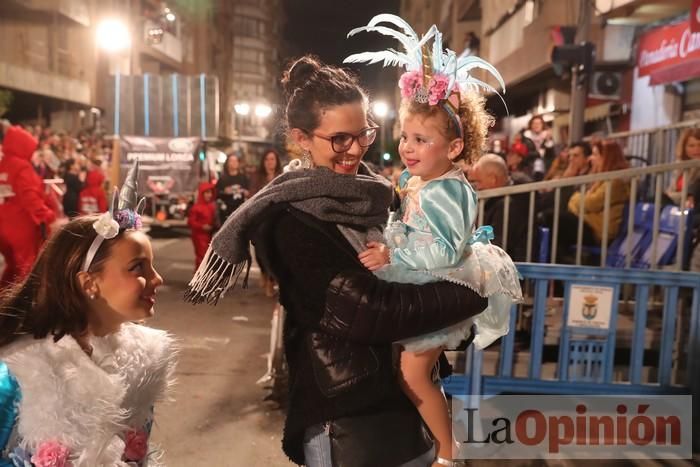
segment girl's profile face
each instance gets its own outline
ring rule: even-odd
[[[685,146],[685,150],[686,156],[690,159],[700,159],[700,140],[692,136],[690,136],[686,142]]]
[[[357,138],[352,141],[352,145],[344,151],[340,153],[335,152],[329,139],[341,133],[354,136],[359,135],[370,126],[367,119],[367,113],[363,102],[359,101],[335,106],[321,110],[322,114],[320,124],[315,130],[308,132],[300,143],[304,149],[310,151],[314,164],[318,167],[326,167],[339,174],[356,174],[360,163],[369,148],[361,146]]]
[[[117,331],[123,322],[142,320],[153,315],[153,309],[156,299],[156,289],[163,283],[163,279],[154,268],[152,247],[149,239],[144,233],[137,231],[128,231],[113,245],[110,254],[100,272],[94,274],[96,292],[94,299],[88,299],[92,306],[88,321],[95,334],[106,334]]]
[[[430,180],[440,176],[453,167],[452,158],[459,154],[463,146],[460,145],[457,151],[452,143],[460,142],[459,138],[450,142],[442,133],[439,126],[442,123],[437,116],[429,116],[406,114],[403,118],[401,124],[402,128],[399,146],[399,154],[411,175],[420,177],[424,180]]]

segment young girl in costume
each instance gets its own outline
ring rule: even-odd
[[[454,52],[442,50],[441,35],[434,25],[421,41],[406,22],[394,15],[378,15],[365,27],[355,29],[349,35],[362,31],[374,31],[398,37],[408,52],[404,54],[395,51],[371,52],[349,56],[345,61],[399,63],[408,67],[398,83],[403,97],[400,111],[401,131],[399,150],[402,161],[407,166],[398,183],[403,202],[385,231],[386,245],[373,242],[358,256],[365,266],[387,280],[418,283],[447,280],[469,287],[489,299],[489,307],[476,317],[433,333],[399,342],[405,347],[401,357],[401,381],[405,392],[414,402],[435,439],[437,450],[435,465],[453,465],[451,424],[444,395],[431,379],[431,372],[443,348],[456,346],[469,334],[472,324],[476,325],[475,345],[481,349],[508,332],[511,305],[522,298],[517,271],[511,259],[502,249],[490,244],[493,233],[489,225],[474,231],[477,214],[477,197],[456,162],[462,160],[469,162],[480,154],[491,119],[485,111],[483,99],[470,88],[487,85],[471,77],[468,72],[473,67],[485,68],[502,82],[496,69],[477,57],[456,58]],[[403,28],[404,34],[377,24],[390,23]],[[429,50],[426,44],[431,38],[434,46]]]
[[[4,295],[0,303],[0,466],[42,467],[151,466],[158,464],[158,455],[148,444],[155,402],[163,398],[173,378],[175,355],[172,338],[165,332],[132,323],[151,317],[157,289],[163,282],[153,265],[153,254],[149,238],[139,230],[140,218],[136,210],[136,170],[135,166],[130,172],[118,198],[108,213],[75,218],[53,235],[39,256],[28,278]]]

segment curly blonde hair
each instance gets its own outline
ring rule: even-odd
[[[485,110],[485,99],[478,93],[470,92],[461,94],[458,114],[462,125],[464,146],[462,152],[453,159],[454,163],[461,160],[467,163],[474,161],[481,155],[486,144],[488,129],[494,124],[494,118]],[[459,137],[458,130],[455,126],[453,119],[449,117],[447,113],[441,105],[430,105],[416,102],[412,100],[404,99],[399,110],[401,120],[408,115],[419,115],[425,118],[436,117],[443,123],[440,127],[441,134],[450,140]]]

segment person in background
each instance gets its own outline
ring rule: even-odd
[[[478,159],[469,172],[469,180],[475,190],[479,191],[498,188],[530,182],[530,179],[516,172],[509,177],[508,170],[502,157],[494,154],[486,154]],[[506,251],[516,262],[525,261],[527,247],[526,243],[528,228],[529,197],[527,193],[511,195],[508,216],[508,223]],[[492,225],[494,234],[493,244],[503,247],[505,234],[504,232],[505,196],[498,196],[484,200],[484,218],[480,224],[485,225]]]
[[[269,148],[264,154],[254,175],[251,186],[251,196],[256,193],[275,178],[282,173],[282,164],[280,154],[273,148]],[[256,252],[256,259],[261,271],[260,282],[261,287],[265,292],[266,296],[270,297],[274,296],[275,282],[258,257]]]
[[[107,197],[103,185],[105,177],[98,165],[93,163],[91,169],[86,173],[84,188],[79,192],[78,211],[82,214],[92,214],[105,212],[108,206]]]
[[[250,186],[248,177],[242,172],[239,157],[235,154],[229,154],[226,160],[222,174],[216,184],[216,190],[219,209],[219,213],[220,223],[223,225],[228,218],[250,195],[249,188]]]
[[[599,181],[594,183],[588,188],[583,196],[584,217],[583,234],[583,244],[597,246],[604,242],[610,242],[618,233],[621,222],[625,204],[629,201],[629,180],[616,179],[611,181],[610,200],[607,237],[603,238],[605,199],[605,188],[606,182]],[[612,140],[601,143],[600,154],[595,153],[590,156],[591,175],[628,168],[628,164],[619,145]],[[581,192],[577,189],[568,200],[568,215],[562,216],[560,223],[560,234],[559,239],[564,246],[575,245],[578,226],[578,220],[581,197]]]
[[[195,270],[199,267],[203,259],[211,241],[216,221],[216,205],[214,201],[215,184],[204,182],[199,184],[197,200],[190,210],[188,216],[188,224],[191,230],[191,236],[195,252]]]
[[[700,160],[700,128],[689,128],[684,130],[679,139],[676,148],[676,162],[691,160]],[[681,201],[681,197],[684,184],[686,184],[683,172],[679,172],[674,174],[672,183],[665,193],[675,205],[679,205]],[[686,207],[693,207],[698,200],[694,199],[691,188],[694,183],[700,179],[700,169],[689,169],[687,172],[687,185],[690,196]]]
[[[63,177],[66,188],[63,198],[63,207],[64,213],[70,220],[79,214],[79,197],[84,185],[85,175],[76,159],[70,158],[64,164],[64,173]]]
[[[554,145],[551,133],[546,127],[546,124],[542,116],[536,115],[529,120],[527,129],[522,132],[521,137],[522,142],[527,145],[529,153],[527,162],[532,168],[532,176],[535,181],[539,181],[543,179],[548,168],[551,164],[554,157]]]
[[[526,161],[528,150],[525,144],[516,140],[511,146],[506,154],[506,160],[507,168],[512,177],[518,180],[518,183],[527,183],[533,181],[531,169]]]
[[[282,165],[281,158],[277,150],[273,148],[269,148],[264,154],[260,161],[259,165],[252,180],[250,194],[252,196],[276,177],[282,173]]]
[[[556,153],[557,155],[545,176],[544,180],[553,180],[558,179],[563,177],[568,165],[569,157],[569,149],[567,145],[562,145],[556,149],[558,149]]]
[[[560,178],[566,178],[579,176],[588,173],[589,167],[589,158],[592,153],[591,146],[586,142],[580,141],[572,144],[568,152],[568,160],[566,168]],[[540,192],[540,200],[538,212],[538,223],[543,226],[550,228],[553,232],[553,228],[555,213],[555,190]],[[560,188],[559,216],[560,220],[568,211],[568,201],[577,189],[574,185]]]
[[[5,261],[5,268],[0,281],[0,289],[22,280],[29,272],[41,246],[48,237],[51,224],[56,220],[56,213],[45,193],[44,184],[31,165],[30,160],[37,146],[37,141],[30,133],[17,126],[7,129],[3,142],[4,157],[0,160],[0,209],[0,251]]]

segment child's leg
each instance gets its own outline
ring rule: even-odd
[[[402,352],[400,366],[401,371],[400,378],[400,383],[404,392],[413,402],[435,439],[436,445],[436,452],[438,456],[447,459],[452,459],[452,450],[453,442],[451,424],[446,400],[439,386],[433,383],[431,376],[433,368],[442,350],[441,348],[427,350],[420,353]]]

